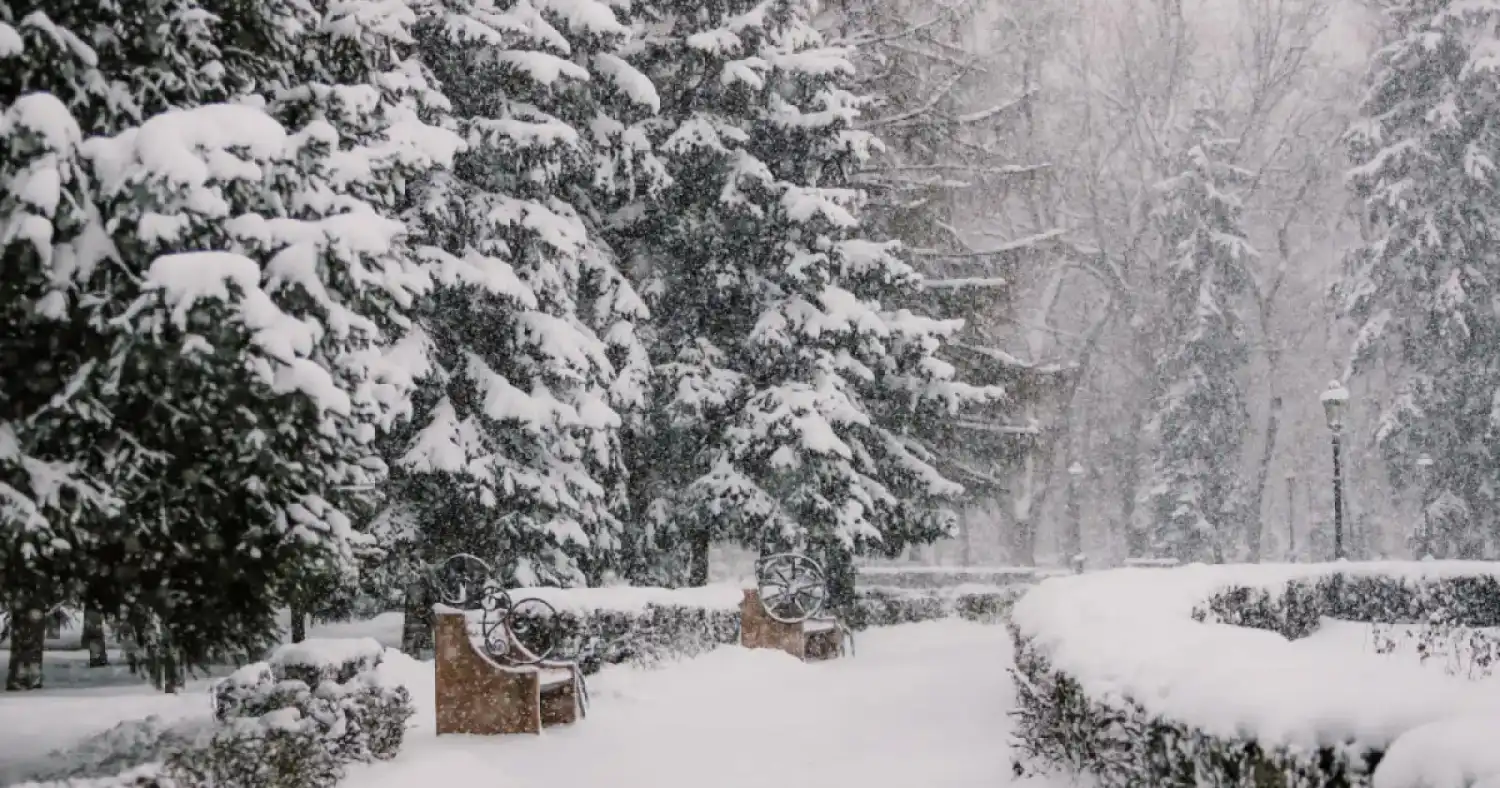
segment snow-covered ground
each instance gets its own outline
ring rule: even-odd
[[[1041,788],[1040,781],[1012,782],[1007,745],[1012,692],[1009,680],[1010,645],[1004,629],[952,619],[868,631],[859,635],[855,659],[806,665],[778,652],[727,648],[657,669],[611,667],[591,679],[591,716],[574,727],[549,730],[540,737],[436,737],[433,728],[431,665],[394,657],[392,666],[410,685],[419,711],[403,752],[393,762],[353,767],[346,784],[364,788],[504,785],[508,788],[650,786],[654,788],[733,788],[859,786],[863,788],[1001,788],[1010,784]],[[123,720],[155,713],[175,717],[209,713],[204,682],[180,696],[164,696],[145,687],[49,690],[0,700],[0,770]]]
[[[858,636],[855,659],[805,665],[779,652],[723,648],[698,658],[659,669],[609,668],[590,682],[593,703],[588,718],[572,728],[552,729],[539,737],[435,737],[433,727],[430,671],[413,682],[420,715],[403,751],[392,763],[356,767],[348,782],[363,788],[405,788],[416,785],[502,785],[508,788],[650,786],[654,788],[733,788],[859,786],[863,788],[998,788],[1012,784],[1007,746],[1012,692],[1009,680],[1010,644],[1003,628],[944,620],[867,631]]]

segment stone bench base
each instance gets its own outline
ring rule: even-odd
[[[741,645],[746,648],[768,648],[781,650],[803,661],[818,661],[836,658],[843,654],[845,633],[834,619],[813,619],[798,623],[784,623],[771,618],[767,615],[755,589],[745,589],[740,608],[741,618]]]
[[[573,723],[584,716],[581,694],[582,675],[574,662],[545,661],[532,665],[506,665],[495,661],[475,646],[468,630],[466,618],[462,612],[438,612],[436,616],[436,726],[438,734],[498,735],[520,733],[540,733],[544,727]]]

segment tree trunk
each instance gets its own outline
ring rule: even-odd
[[[291,607],[290,639],[292,643],[302,643],[306,638],[306,625],[308,614],[303,606],[294,603]]]
[[[1252,564],[1262,562],[1264,548],[1263,505],[1278,434],[1282,401],[1280,397],[1273,395],[1270,399],[1263,446],[1250,496],[1243,506],[1244,510],[1242,514],[1247,537],[1248,559]],[[1276,367],[1272,365],[1272,377],[1274,381]]]
[[[164,635],[162,639],[160,658],[162,664],[161,677],[161,683],[163,691],[168,694],[175,694],[184,684],[184,679],[178,653],[170,638]]]
[[[711,541],[709,531],[705,526],[694,530],[690,538],[691,562],[690,567],[689,586],[696,587],[707,586],[709,578]]]
[[[1036,562],[1035,553],[1036,533],[1034,522],[1029,517],[1015,520],[1012,544],[1012,561],[1016,566],[1029,567],[1035,566]]]
[[[1067,499],[1065,503],[1067,523],[1065,524],[1064,557],[1064,565],[1072,566],[1083,553],[1081,497],[1080,481],[1078,477],[1070,472],[1067,493]]]
[[[105,667],[109,665],[103,614],[92,605],[85,604],[83,617],[82,642],[89,655],[88,664],[90,668]]]
[[[1123,522],[1127,558],[1144,558],[1148,551],[1148,529],[1140,527],[1136,520],[1137,497],[1139,491],[1143,458],[1139,448],[1139,435],[1144,426],[1144,418],[1138,410],[1131,418],[1125,452],[1122,458],[1124,467],[1120,475],[1121,515]]]
[[[46,631],[46,611],[35,599],[23,593],[14,600],[9,611],[10,653],[6,684],[6,691],[20,691],[41,689],[43,684],[43,660]]]
[[[973,566],[972,528],[969,521],[968,512],[963,512],[958,519],[959,536],[961,540],[961,564],[966,567]]]
[[[1012,514],[1014,527],[1011,542],[1011,563],[1018,566],[1035,566],[1036,531],[1033,516],[1035,509],[1034,493],[1039,473],[1037,469],[1037,447],[1030,447],[1023,462],[1022,472],[1017,480],[1018,492],[1014,493],[1011,502]]]
[[[419,659],[423,657],[424,652],[433,648],[433,616],[427,583],[419,578],[409,582],[405,587],[401,651],[409,656]]]

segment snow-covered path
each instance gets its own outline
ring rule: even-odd
[[[859,634],[855,659],[806,666],[778,652],[727,648],[659,670],[609,669],[590,681],[593,700],[590,717],[575,727],[550,730],[540,737],[435,737],[432,728],[430,683],[417,689],[418,723],[396,761],[353,769],[346,784],[368,788],[551,788],[831,788],[913,788],[1000,788],[1012,783],[1007,750],[1010,645],[1004,628],[947,620],[876,630]]]

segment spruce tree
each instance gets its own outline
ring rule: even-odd
[[[865,195],[852,185],[855,171],[878,143],[855,125],[865,100],[852,92],[849,51],[827,46],[811,24],[812,8],[804,2],[728,2],[708,6],[683,0],[661,0],[636,7],[642,33],[630,60],[655,83],[663,107],[654,128],[657,150],[673,182],[635,222],[621,225],[616,246],[629,249],[656,315],[651,344],[657,379],[651,419],[632,434],[637,456],[651,458],[653,479],[632,488],[653,532],[691,546],[691,583],[706,582],[708,544],[723,539],[770,548],[797,545],[830,562],[839,596],[849,593],[852,555],[870,551],[892,552],[945,534],[951,522],[943,502],[960,488],[937,473],[930,454],[908,427],[995,392],[964,386],[934,352],[961,323],[928,319],[881,304],[915,289],[920,278],[899,255],[899,245],[866,238],[858,215]]]
[[[113,503],[69,516],[70,537],[49,539],[50,559],[23,548],[4,578],[7,591],[26,587],[26,572],[53,578],[48,590],[122,618],[153,653],[153,675],[170,688],[180,680],[180,661],[200,665],[221,650],[255,650],[275,634],[274,611],[348,575],[361,537],[352,529],[361,501],[382,472],[372,441],[401,409],[410,376],[386,357],[415,295],[426,288],[426,272],[403,242],[404,226],[389,215],[405,179],[448,160],[458,140],[421,124],[404,98],[401,68],[375,39],[402,40],[402,9],[388,3],[252,4],[174,2],[67,7],[68,20],[26,15],[39,43],[7,89],[51,88],[20,96],[13,106],[67,107],[78,164],[75,201],[51,205],[52,225],[66,230],[24,247],[7,233],[6,255],[36,254],[40,269],[7,296],[6,309],[29,310],[28,346],[83,353],[71,378],[33,377],[31,399],[14,395],[17,367],[38,359],[6,348],[6,423],[27,428],[19,456],[92,470]],[[56,506],[56,491],[39,489],[34,465],[23,461],[5,475],[30,486],[32,502]],[[313,43],[338,56],[341,73],[300,57]],[[97,426],[87,442],[47,437]],[[67,77],[68,57],[87,68],[84,78]],[[90,219],[75,226],[68,212]]]
[[[549,3],[443,0],[430,7],[418,29],[422,59],[450,101],[449,120],[468,145],[452,169],[424,182],[411,219],[421,232],[422,254],[438,268],[438,289],[424,304],[409,354],[424,359],[424,381],[413,426],[390,449],[399,474],[394,491],[396,533],[418,566],[463,550],[488,560],[511,585],[574,585],[597,582],[618,563],[623,543],[624,465],[618,436],[623,414],[640,406],[645,361],[634,328],[646,315],[642,304],[595,230],[602,218],[594,197],[629,192],[649,171],[634,174],[625,116],[652,100],[650,85],[614,53],[628,32],[607,4],[593,2]],[[408,616],[419,614],[422,602],[408,599]]]
[[[1166,260],[1166,300],[1162,323],[1160,360],[1155,370],[1161,393],[1154,402],[1150,428],[1157,442],[1152,463],[1153,480],[1149,495],[1154,513],[1151,541],[1156,555],[1177,557],[1180,561],[1223,560],[1237,541],[1236,529],[1242,521],[1238,491],[1240,452],[1249,418],[1238,378],[1249,352],[1245,327],[1239,311],[1248,292],[1255,251],[1247,241],[1242,224],[1242,207],[1233,190],[1248,181],[1250,174],[1230,162],[1233,140],[1225,139],[1212,111],[1196,110],[1178,161],[1178,173],[1157,185],[1162,197],[1157,216]]]
[[[1359,326],[1350,364],[1356,375],[1378,367],[1392,389],[1379,414],[1376,436],[1392,479],[1400,486],[1416,481],[1416,458],[1425,451],[1435,462],[1431,470],[1432,521],[1443,524],[1437,556],[1475,558],[1492,554],[1500,521],[1500,477],[1496,473],[1496,396],[1500,389],[1500,316],[1495,312],[1497,253],[1496,159],[1500,159],[1500,132],[1494,125],[1494,96],[1500,83],[1493,59],[1500,5],[1442,0],[1401,0],[1386,8],[1386,43],[1373,55],[1360,115],[1346,138],[1353,165],[1347,180],[1363,207],[1367,239],[1348,255],[1341,289],[1345,313]]]

